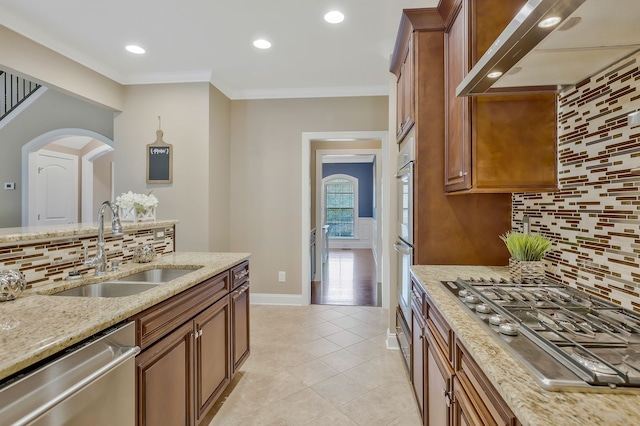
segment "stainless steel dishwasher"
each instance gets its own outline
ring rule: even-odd
[[[33,370],[14,378],[0,387],[0,422],[4,425],[45,425],[49,426],[64,425],[135,425],[135,356],[140,350],[135,344],[135,334],[134,323],[128,323],[105,331],[63,353],[58,357]]]

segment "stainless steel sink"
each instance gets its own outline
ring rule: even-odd
[[[108,281],[81,286],[59,292],[51,295],[58,296],[97,297],[121,297],[135,295],[156,287],[162,284],[183,276],[195,270],[196,269],[160,268],[157,268],[135,273],[122,277],[116,280]]]
[[[156,287],[162,284],[159,283],[129,282],[108,281],[98,283],[90,284],[73,288],[52,294],[54,296],[97,297],[121,297],[135,295]]]
[[[162,283],[170,281],[183,276],[194,271],[194,269],[161,268],[156,268],[131,274],[118,279],[118,281],[125,282],[137,282],[158,283]]]

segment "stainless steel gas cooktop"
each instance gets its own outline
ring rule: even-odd
[[[492,335],[505,345],[531,371],[543,389],[559,391],[590,391],[599,392],[615,390],[626,392],[640,392],[640,315],[603,300],[571,288],[542,281],[525,283],[491,280],[464,280],[458,279],[441,283],[490,330]]]

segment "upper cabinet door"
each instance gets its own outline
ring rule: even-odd
[[[457,86],[463,79],[469,69],[468,30],[468,7],[467,2],[463,1],[460,9],[452,22],[445,39],[446,47],[445,51],[446,77],[445,85],[446,95],[445,99],[446,121],[445,160],[445,191],[456,191],[469,189],[472,185],[469,173],[471,168],[471,151],[469,129],[469,99],[465,97],[456,97],[455,92]]]
[[[526,0],[461,0],[446,31],[446,49],[445,53],[446,75],[446,89],[445,192],[470,192],[479,193],[544,192],[557,190],[556,128],[556,94],[552,92],[544,93],[524,92],[473,97],[456,97],[455,90],[471,67],[484,53],[524,4]]]
[[[400,142],[414,124],[414,96],[415,86],[414,82],[413,47],[413,34],[409,37],[406,49],[403,56],[404,59],[400,68],[397,83],[397,97],[396,101],[397,119],[397,126],[396,131],[397,141]]]

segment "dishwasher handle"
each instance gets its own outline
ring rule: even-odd
[[[132,347],[119,347],[122,353],[106,364],[67,388],[63,390],[55,397],[31,411],[17,422],[17,424],[26,424],[36,419],[49,410],[58,405],[84,388],[120,366],[122,364],[134,357],[141,351],[137,345]]]

